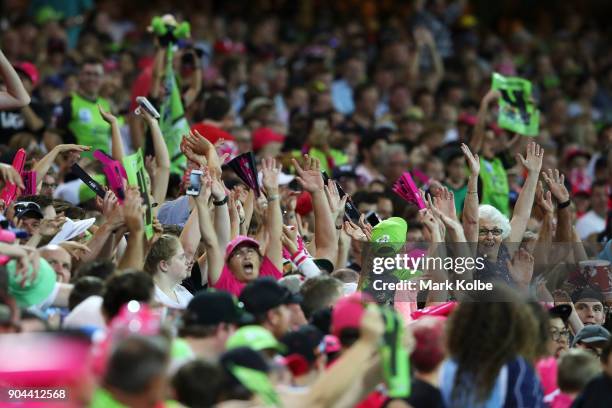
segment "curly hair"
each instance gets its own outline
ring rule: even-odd
[[[530,361],[534,353],[531,343],[535,341],[538,331],[536,322],[528,305],[508,288],[498,286],[488,293],[480,292],[462,302],[450,317],[447,326],[447,344],[449,355],[454,359],[458,366],[451,398],[455,406],[473,395],[476,402],[485,402],[491,391],[502,366],[517,356],[524,356]]]

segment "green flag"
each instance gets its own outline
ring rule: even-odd
[[[393,398],[405,398],[409,396],[411,392],[410,372],[409,355],[404,345],[404,324],[402,318],[395,310],[388,308],[381,308],[385,323],[385,331],[381,345],[380,350],[381,361],[383,369],[383,373],[389,396]]]
[[[149,188],[150,182],[146,182],[149,177],[144,164],[142,149],[139,149],[138,152],[124,157],[123,159],[123,163],[127,176],[129,185],[138,187],[144,202],[146,209],[144,216],[144,222],[145,232],[147,239],[151,239],[154,233],[153,228],[153,218],[150,198],[149,193]]]
[[[531,82],[525,79],[516,77],[506,77],[494,72],[492,82],[492,88],[500,91],[498,125],[502,128],[527,136],[537,136],[539,132],[539,122],[540,114],[532,99],[532,86]]]
[[[173,45],[169,44],[167,51],[167,56],[164,85],[165,91],[165,96],[160,108],[160,118],[159,122],[160,128],[166,142],[171,160],[171,172],[181,175],[186,167],[186,159],[180,150],[180,145],[182,136],[189,133],[190,128],[185,116],[180,93],[173,67]]]

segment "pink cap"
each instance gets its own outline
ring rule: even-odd
[[[260,128],[253,132],[252,137],[252,143],[253,151],[257,151],[259,150],[268,144],[274,142],[278,142],[283,143],[286,137],[278,133],[269,128]]]
[[[358,292],[342,298],[336,303],[332,310],[331,327],[332,334],[337,337],[339,337],[342,330],[351,328],[352,329],[356,329],[360,327],[362,318],[365,311],[365,307],[366,303],[370,302],[371,298],[367,295],[363,293]]]
[[[38,82],[39,78],[39,73],[35,65],[29,62],[19,62],[21,63],[17,63],[14,67],[15,69],[21,71],[26,74],[31,81],[32,82],[33,86],[36,86]]]
[[[260,248],[260,244],[256,240],[251,238],[247,236],[239,235],[227,244],[225,255],[226,262],[232,253],[238,246],[247,244],[248,245],[254,247],[258,249]]]

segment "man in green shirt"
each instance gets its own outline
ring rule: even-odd
[[[462,151],[458,148],[453,148],[446,154],[442,158],[446,164],[446,177],[443,184],[454,194],[455,207],[457,215],[460,217],[467,192],[467,188],[466,161]]]
[[[107,113],[111,111],[110,102],[98,95],[103,82],[104,69],[101,61],[96,59],[87,59],[81,64],[79,75],[79,89],[62,102],[62,111],[57,122],[57,128],[63,138],[63,142],[91,146],[91,151],[83,153],[84,157],[92,157],[92,153],[97,149],[110,153],[111,126],[102,117],[98,108],[99,103]]]

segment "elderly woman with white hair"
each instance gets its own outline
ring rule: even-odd
[[[529,285],[532,274],[528,265],[534,263],[531,256],[525,249],[519,249],[530,217],[543,158],[544,151],[537,143],[531,142],[527,145],[526,158],[519,154],[518,159],[528,172],[527,177],[514,208],[511,221],[496,208],[490,205],[478,205],[478,177],[480,170],[480,162],[477,155],[473,155],[467,146],[463,144],[462,149],[470,166],[471,174],[468,184],[468,192],[464,206],[463,222],[467,240],[471,242],[478,242],[478,255],[485,258],[485,268],[475,274],[475,278],[486,280],[502,280],[508,283],[525,288]]]

